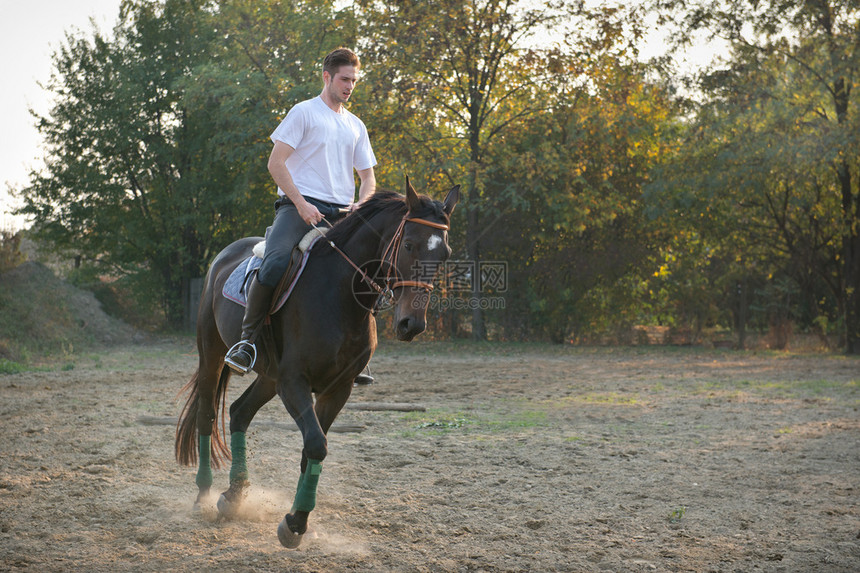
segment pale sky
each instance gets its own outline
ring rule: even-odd
[[[0,220],[0,229],[20,228],[23,222],[8,215],[13,206],[8,190],[8,186],[21,187],[26,183],[29,170],[40,165],[41,141],[28,107],[44,114],[50,109],[50,102],[45,91],[39,87],[38,82],[45,83],[50,78],[52,53],[63,43],[65,31],[75,28],[88,32],[92,30],[90,19],[94,20],[101,31],[109,32],[118,19],[120,0],[0,0],[0,52],[2,56],[2,90],[0,94],[0,107],[4,112],[0,117]]]
[[[41,140],[28,109],[44,114],[50,110],[49,94],[37,84],[47,82],[51,72],[51,56],[62,44],[67,31],[75,29],[90,33],[92,29],[91,19],[103,33],[109,33],[118,19],[120,0],[0,0],[0,51],[2,55],[2,69],[3,87],[0,93],[0,107],[4,112],[0,118],[0,224],[0,230],[7,229],[16,230],[25,226],[23,220],[9,215],[15,204],[8,192],[9,187],[20,188],[26,184],[30,169],[41,167]],[[713,52],[712,48],[702,46],[688,55],[691,60],[709,60]],[[646,53],[659,52],[659,46],[650,46]]]

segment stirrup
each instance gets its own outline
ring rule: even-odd
[[[229,349],[225,358],[225,363],[234,371],[242,375],[249,373],[253,368],[256,362],[257,356],[257,352],[255,344],[246,340],[240,340]],[[249,350],[247,353],[251,358],[250,365],[245,367],[233,361],[230,356],[236,349],[243,346],[247,346]]]
[[[365,368],[366,374],[362,373],[358,374],[355,378],[353,382],[354,387],[360,386],[364,386],[368,385],[373,384],[374,380],[370,370],[369,364]]]

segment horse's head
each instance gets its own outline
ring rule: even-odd
[[[400,231],[401,235],[392,242],[393,258],[397,280],[391,286],[396,297],[394,320],[395,333],[399,340],[410,341],[426,329],[426,314],[430,299],[433,278],[442,267],[451,254],[447,231],[451,214],[459,199],[459,185],[453,187],[442,202],[418,195],[406,177],[406,204],[408,210]]]

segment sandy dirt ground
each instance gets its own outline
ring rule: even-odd
[[[554,571],[855,572],[860,566],[860,360],[837,356],[795,355],[670,348],[589,349],[536,346],[423,343],[383,345],[372,362],[377,384],[355,389],[351,402],[408,402],[427,408],[422,412],[345,410],[335,423],[363,426],[362,432],[332,434],[310,529],[298,551],[285,550],[277,543],[276,526],[291,504],[298,473],[300,440],[280,402],[269,403],[258,418],[248,431],[251,494],[238,520],[218,521],[213,498],[201,514],[192,514],[195,470],[173,462],[173,426],[140,424],[142,416],[177,417],[182,404],[176,395],[197,365],[192,339],[181,338],[76,357],[74,367],[0,376],[0,570],[113,572],[118,571]],[[250,380],[234,377],[228,399],[235,399]],[[215,475],[217,492],[227,488],[227,469]]]

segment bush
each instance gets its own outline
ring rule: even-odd
[[[14,233],[4,230],[0,232],[0,274],[14,268],[21,264],[25,260],[25,256],[20,251],[21,238],[20,233]]]

